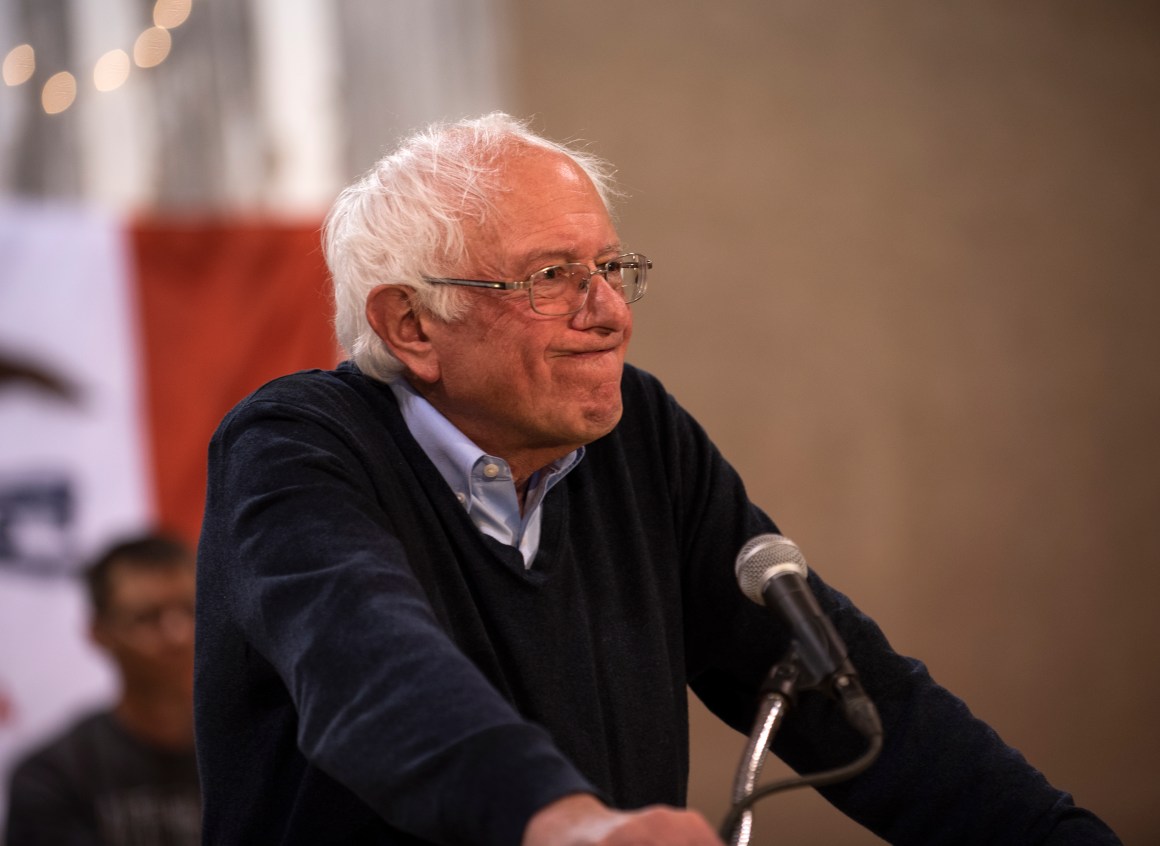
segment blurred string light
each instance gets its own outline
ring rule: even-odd
[[[161,64],[169,55],[172,47],[170,31],[186,21],[191,12],[192,0],[157,0],[153,9],[153,24],[138,35],[132,47],[132,59],[124,49],[113,49],[103,54],[96,62],[91,75],[94,88],[100,92],[114,91],[125,83],[128,78],[133,64],[142,69],[152,68]],[[41,94],[41,104],[46,114],[57,114],[69,109],[78,95],[77,77],[67,71],[61,71],[52,75],[44,84]],[[2,74],[4,83],[9,86],[18,86],[32,79],[36,71],[35,48],[29,44],[20,44],[8,51],[3,61]]]

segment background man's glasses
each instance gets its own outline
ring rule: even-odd
[[[429,283],[506,290],[527,290],[533,310],[543,315],[558,316],[573,314],[581,310],[587,299],[592,277],[596,275],[603,276],[611,288],[622,296],[626,303],[634,303],[644,295],[648,271],[652,266],[652,261],[640,253],[628,253],[598,265],[593,269],[582,263],[571,263],[547,267],[537,271],[524,281],[506,282],[465,279],[424,277]]]
[[[131,636],[154,635],[171,626],[193,626],[195,613],[193,601],[184,602],[178,601],[129,609],[111,610],[102,617],[105,621]]]

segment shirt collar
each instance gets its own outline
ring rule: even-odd
[[[472,475],[480,463],[497,462],[510,477],[510,470],[502,459],[488,455],[456,427],[408,383],[405,378],[400,377],[388,383],[396,398],[408,429],[447,483],[469,510],[472,497]],[[536,510],[549,490],[575,467],[584,456],[586,449],[582,446],[532,475],[525,503],[524,520]]]

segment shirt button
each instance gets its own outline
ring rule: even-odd
[[[488,463],[483,469],[484,475],[493,480],[500,472],[500,468],[495,463]]]
[[[460,504],[466,504],[466,495],[461,492],[457,492],[456,497]]]

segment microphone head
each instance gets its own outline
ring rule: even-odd
[[[742,592],[756,604],[765,605],[763,590],[768,581],[781,573],[792,572],[804,578],[809,574],[806,562],[799,548],[789,538],[773,533],[768,533],[751,538],[743,547],[736,558],[735,573]]]

